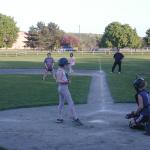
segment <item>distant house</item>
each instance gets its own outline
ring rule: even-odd
[[[29,48],[25,47],[25,43],[24,42],[28,40],[24,37],[26,36],[25,33],[26,32],[21,31],[19,32],[18,33],[18,37],[16,41],[13,45],[12,48],[9,49],[26,49],[24,48],[28,49]]]

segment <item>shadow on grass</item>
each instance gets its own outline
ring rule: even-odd
[[[42,106],[49,106],[56,105],[58,104],[58,100],[57,87],[55,80],[51,77],[47,80],[45,81],[41,80],[41,76],[39,75],[0,75],[0,101],[0,110],[12,109],[21,108],[37,107]],[[72,78],[72,83],[70,86],[70,90],[73,98],[76,104],[83,104],[87,103],[87,99],[91,80],[91,77],[84,76],[80,77],[74,76]],[[79,88],[80,92],[80,93],[77,94],[76,92]]]
[[[0,69],[31,69],[29,68],[33,69],[31,68],[37,68],[37,69],[45,67],[44,66],[42,62],[27,61],[0,61]]]
[[[0,61],[0,69],[39,69],[44,68],[44,66],[43,62],[26,61],[25,61]],[[83,61],[81,62],[77,62],[74,68],[76,69],[91,70],[95,70],[99,69],[99,64],[96,62],[87,61]],[[56,69],[58,66],[58,65],[56,62],[55,65]]]

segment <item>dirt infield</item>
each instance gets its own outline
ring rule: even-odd
[[[55,120],[57,116],[57,106],[48,107],[30,108],[2,111],[0,113],[0,145],[5,147],[9,149],[22,150],[117,150],[115,149],[124,150],[148,150],[150,146],[150,139],[141,132],[129,129],[127,121],[124,119],[124,115],[129,111],[134,109],[134,104],[114,104],[109,91],[106,80],[104,72],[94,71],[78,71],[75,75],[88,75],[92,76],[92,80],[89,93],[88,100],[88,104],[76,106],[79,116],[84,123],[84,126],[80,127],[75,127],[68,116],[67,109],[65,109],[64,114],[65,122],[62,124],[56,124]],[[40,74],[42,70],[28,70],[29,72],[27,70],[23,72],[29,73],[38,73]]]

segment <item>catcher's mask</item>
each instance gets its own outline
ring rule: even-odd
[[[144,79],[144,78],[141,77],[141,78],[136,79],[133,83],[134,88],[137,90],[141,89],[145,87],[146,83]]]

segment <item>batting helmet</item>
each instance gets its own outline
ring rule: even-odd
[[[58,65],[62,67],[69,64],[68,60],[65,58],[60,58],[59,61]]]

